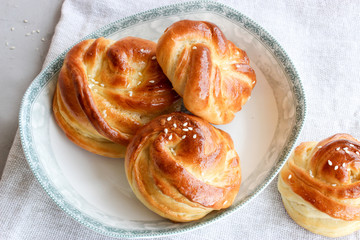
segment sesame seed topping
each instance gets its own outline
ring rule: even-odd
[[[133,93],[132,91],[129,91],[129,95],[130,97],[134,94]]]
[[[107,115],[106,110],[104,110],[103,113],[104,117],[108,116]]]
[[[13,50],[16,48],[13,46],[8,49]]]
[[[195,46],[194,45],[192,49],[194,49],[194,50],[198,48]]]
[[[24,19],[26,20],[23,20],[24,23],[28,23],[28,20]]]
[[[332,162],[329,160],[328,159],[328,163],[331,167],[332,166]]]
[[[172,153],[172,154],[176,156],[176,153],[173,148],[170,148],[170,150]]]
[[[349,145],[352,147],[354,147],[354,145],[352,144]]]
[[[255,84],[256,81],[253,81],[252,84]]]
[[[193,130],[193,128],[192,127],[188,127],[189,130]]]
[[[340,147],[337,147],[336,150],[339,151],[340,149]]]
[[[154,80],[150,80],[149,83],[155,83],[155,81]]]
[[[167,118],[167,121],[169,121],[173,118],[171,116]]]
[[[336,184],[332,184],[332,186],[336,186]]]
[[[186,132],[190,130],[185,128],[183,129],[182,130]]]
[[[346,151],[348,150],[348,147],[346,147],[344,148],[342,149]]]
[[[45,38],[42,38],[41,41],[45,42],[46,41]]]
[[[193,136],[194,140],[197,136],[195,133]]]
[[[38,30],[36,30],[37,33],[41,33],[40,32],[39,28]]]
[[[26,33],[25,36],[30,36],[32,34],[30,33]]]
[[[311,177],[313,178],[314,177],[311,169],[309,172]]]
[[[360,154],[359,151],[356,151],[356,154],[359,155]]]
[[[289,173],[288,179],[291,179],[292,175],[290,174]]]
[[[100,84],[100,86],[104,87],[105,85],[104,84]]]
[[[322,148],[322,146],[318,146],[318,148]]]
[[[171,140],[172,139],[172,135],[171,133],[168,139]]]
[[[186,135],[184,135],[183,134],[182,139],[185,139],[186,137]]]
[[[175,123],[173,125],[175,129],[177,126],[177,124]]]
[[[137,73],[141,76],[142,76],[142,73],[141,72]]]
[[[35,30],[32,30],[32,34],[36,32]]]
[[[187,126],[188,124],[186,121],[183,125],[183,126]]]
[[[168,132],[168,129],[166,127],[164,130],[165,134],[169,133]]]
[[[14,31],[16,29],[13,27],[11,27],[11,31]]]
[[[150,59],[155,60],[156,58],[156,56],[154,56]]]
[[[345,168],[346,166],[345,162],[344,164],[343,162],[342,167]]]
[[[337,164],[334,168],[334,170],[337,170],[338,168]]]

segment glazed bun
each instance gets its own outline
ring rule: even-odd
[[[241,178],[240,160],[235,150],[231,137],[226,133],[214,127],[205,121],[197,117],[181,113],[174,113],[156,118],[139,130],[128,146],[125,159],[125,166],[127,178],[133,191],[140,201],[151,210],[164,217],[179,222],[185,222],[200,219],[213,210],[217,210],[229,207],[233,202],[239,190]]]
[[[280,191],[284,205],[288,213],[296,223],[312,232],[330,237],[338,237],[346,235],[360,229],[360,142],[348,134],[337,134],[319,142],[304,142],[297,147],[279,174],[278,189]]]
[[[127,37],[117,41],[102,38],[85,40],[74,46],[67,54],[60,72],[53,102],[53,111],[58,124],[72,141],[81,147],[91,152],[110,157],[124,157],[127,145],[139,128],[157,116],[179,110],[181,102],[180,98],[172,88],[171,84],[163,73],[155,58],[156,44],[151,41],[133,37]]]
[[[218,26],[209,22],[200,21],[182,20],[175,23],[168,27],[158,41],[156,52],[158,62],[178,94],[183,97],[184,104],[187,109],[194,114],[214,124],[225,124],[232,121],[235,113],[239,111],[249,98],[256,83],[256,78],[254,70],[249,65],[250,62],[246,52],[237,47],[231,41],[227,40],[223,33]]]

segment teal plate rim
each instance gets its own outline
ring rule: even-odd
[[[19,116],[19,125],[21,141],[25,156],[34,175],[46,192],[60,208],[77,221],[96,232],[107,236],[119,238],[138,238],[168,236],[194,230],[215,222],[236,211],[248,203],[254,198],[275,178],[291,152],[304,124],[306,113],[306,103],[305,94],[298,74],[292,62],[286,53],[280,45],[269,33],[256,23],[238,11],[221,3],[209,1],[190,1],[192,2],[178,3],[153,9],[120,19],[99,29],[78,41],[79,42],[85,39],[94,38],[105,37],[117,31],[125,29],[139,23],[155,19],[159,17],[198,12],[198,11],[215,13],[245,28],[262,42],[278,61],[285,73],[294,93],[296,105],[296,114],[294,127],[292,129],[286,145],[279,156],[276,164],[269,172],[263,183],[256,188],[250,195],[241,202],[236,205],[230,210],[226,210],[213,218],[203,221],[196,221],[191,224],[184,225],[175,229],[153,230],[133,230],[133,231],[107,226],[87,216],[67,202],[56,188],[51,182],[40,166],[35,147],[32,141],[31,120],[31,107],[39,94],[52,77],[55,74],[60,70],[65,56],[72,46],[62,53],[45,68],[33,81],[27,90],[22,100]]]

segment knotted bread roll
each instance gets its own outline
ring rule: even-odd
[[[84,40],[72,48],[67,55],[59,75],[56,91],[53,102],[53,109],[56,121],[72,141],[83,148],[94,153],[111,157],[124,157],[127,145],[137,130],[152,119],[162,114],[179,110],[181,102],[180,98],[172,88],[171,84],[163,73],[156,60],[155,54],[156,44],[151,41],[133,37],[127,37],[115,42],[104,38]]]
[[[281,194],[285,208],[294,221],[303,227],[315,233],[330,237],[337,237],[346,235],[360,229],[360,142],[348,134],[337,134],[320,142],[304,142],[297,147],[279,174],[278,189]]]
[[[164,217],[179,222],[185,222],[200,219],[211,211],[229,207],[237,194],[240,186],[241,178],[240,160],[234,148],[233,141],[228,134],[214,127],[200,118],[181,113],[174,113],[156,118],[139,130],[129,145],[126,153],[125,162],[126,175],[132,190],[141,202],[151,210]]]
[[[256,83],[256,78],[254,70],[249,65],[249,60],[245,51],[241,50],[225,37],[221,30],[214,24],[208,22],[200,21],[183,20],[175,23],[166,29],[164,33],[159,40],[156,51],[157,59],[164,72],[170,80],[174,88],[179,95],[183,97],[184,104],[187,109],[194,114],[214,124],[225,124],[232,121],[235,113],[239,111],[249,98],[253,88]]]

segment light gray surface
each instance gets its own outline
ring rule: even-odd
[[[1,74],[0,83],[0,111],[1,109],[0,119],[0,177],[2,172],[11,146],[18,126],[18,114],[22,97],[28,86],[40,71],[48,50],[55,27],[60,17],[60,11],[63,0],[37,0],[33,1],[23,0],[19,0],[7,1],[1,0],[0,5],[0,70]],[[23,22],[27,19],[27,23]]]

